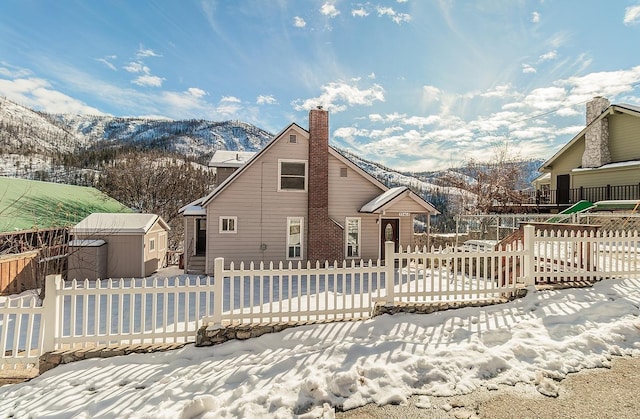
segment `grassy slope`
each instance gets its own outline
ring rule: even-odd
[[[36,228],[42,229],[52,227],[74,225],[93,212],[132,212],[122,204],[94,188],[76,186],[4,177],[0,177],[0,232],[6,232]]]

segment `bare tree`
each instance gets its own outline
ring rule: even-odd
[[[443,179],[451,186],[454,186],[472,193],[472,198],[467,200],[463,206],[462,210],[468,213],[485,214],[489,213],[498,206],[517,205],[524,203],[525,196],[521,193],[522,189],[527,187],[526,182],[526,175],[520,159],[510,153],[506,144],[496,148],[492,159],[486,163],[471,159],[466,162],[463,167],[453,171]]]
[[[158,214],[171,226],[172,230],[169,236],[169,248],[177,249],[182,238],[183,223],[177,212],[179,208],[207,194],[210,187],[214,182],[214,176],[212,172],[194,163],[168,156],[159,152],[131,152],[119,158],[104,169],[98,188],[110,196],[131,208],[138,211]]]

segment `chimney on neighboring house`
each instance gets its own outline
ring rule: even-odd
[[[329,216],[328,168],[329,164],[329,124],[328,112],[320,107],[310,110],[309,115],[308,179],[308,236],[307,259],[314,262],[319,259],[322,263],[326,260],[332,261],[344,259],[343,231]]]
[[[610,102],[605,98],[597,96],[587,103],[586,108],[586,121],[587,129],[585,135],[585,150],[582,159],[582,168],[596,168],[611,162],[609,147],[609,125],[606,117],[594,122],[610,105]]]

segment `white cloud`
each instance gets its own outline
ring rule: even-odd
[[[192,88],[194,87],[187,89],[187,93],[194,97],[199,98],[203,97],[207,95],[207,92],[199,88]]]
[[[320,10],[321,14],[322,14],[331,18],[334,18],[340,14],[340,11],[337,10],[334,4],[327,2],[321,6]]]
[[[126,65],[122,68],[128,72],[133,73],[137,73],[150,74],[150,68],[145,65],[141,62],[131,62]]]
[[[151,49],[146,49],[141,46],[137,52],[136,55],[137,58],[154,57],[161,57],[161,55],[156,53]]]
[[[640,23],[640,5],[633,5],[635,6],[630,6],[625,9],[624,24],[629,25]]]
[[[111,60],[113,60],[117,58],[117,56],[113,55],[109,56],[108,56],[101,58],[96,58],[95,60],[104,64],[109,68],[114,71],[117,71],[117,69],[113,63],[111,63]]]
[[[538,63],[542,63],[542,62],[556,59],[558,55],[556,50],[553,50],[541,55],[540,56],[538,62]]]
[[[532,73],[536,73],[537,72],[535,68],[528,64],[522,64],[522,72],[526,74]]]
[[[24,78],[29,76],[33,73],[29,70],[14,66],[9,64],[5,62],[0,61],[0,75],[5,76],[11,78]]]
[[[367,78],[374,80],[372,79],[376,79],[376,75],[375,72],[370,73],[367,77],[369,77]]]
[[[323,93],[319,97],[303,100],[299,99],[291,103],[297,111],[306,110],[314,108],[319,105],[332,112],[340,112],[345,110],[349,107],[360,105],[367,106],[371,106],[374,102],[379,101],[384,102],[384,90],[379,84],[373,84],[369,89],[361,89],[356,86],[341,82],[332,82],[322,86]]]
[[[302,18],[298,16],[295,16],[294,19],[293,26],[299,28],[304,28],[306,25],[306,21]]]
[[[503,85],[499,85],[479,95],[482,97],[506,98],[511,97],[518,96],[517,92],[515,92],[510,84]]]
[[[104,113],[93,107],[87,105],[81,101],[73,98],[52,88],[51,84],[46,80],[38,78],[20,78],[11,80],[0,79],[0,93],[13,101],[33,109],[51,113],[64,113],[81,114],[102,115]]]
[[[378,16],[389,16],[395,23],[399,24],[404,22],[408,22],[411,20],[411,16],[409,14],[401,13],[396,12],[392,7],[386,7],[378,6],[377,8]]]
[[[439,101],[442,94],[442,91],[438,88],[434,86],[425,85],[422,89],[423,97],[423,101],[427,103],[429,103]]]
[[[367,17],[369,14],[369,12],[362,7],[361,7],[357,9],[353,9],[351,12],[352,16],[357,17]]]
[[[270,95],[259,95],[256,100],[256,104],[263,105],[263,104],[270,105],[278,104],[278,103],[274,96]]]
[[[159,77],[146,74],[138,77],[131,82],[133,83],[140,86],[145,86],[158,87],[162,86],[164,79],[164,78]]]
[[[531,22],[534,23],[539,23],[540,21],[540,13],[536,11],[534,11],[531,16]]]

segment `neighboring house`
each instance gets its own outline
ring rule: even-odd
[[[538,202],[542,204],[554,204],[560,206],[567,206],[581,200],[597,201],[606,200],[640,200],[640,106],[624,104],[611,104],[606,98],[596,97],[586,105],[586,127],[553,156],[543,164],[539,170],[544,173],[534,181],[538,194]]]
[[[209,168],[215,169],[216,175],[215,187],[225,181],[230,175],[245,164],[256,154],[255,152],[222,150],[215,150],[208,165]]]
[[[127,207],[95,188],[6,177],[0,177],[0,232],[11,232],[36,229],[40,230],[45,229],[72,226],[93,212],[126,212],[130,211]]]
[[[316,109],[309,112],[309,132],[293,122],[261,150],[208,195],[180,209],[185,219],[185,271],[212,273],[215,258],[224,257],[227,265],[231,262],[276,262],[364,260],[384,258],[384,241],[395,241],[396,247],[414,244],[414,216],[439,214],[435,208],[405,187],[389,189],[357,166],[329,145],[328,111]]]
[[[94,213],[85,218],[69,231],[75,240],[70,242],[68,279],[95,279],[100,276],[110,278],[121,278],[142,277],[150,275],[166,264],[167,239],[170,228],[160,216],[153,214],[127,213]],[[106,245],[106,249],[101,248]]]

